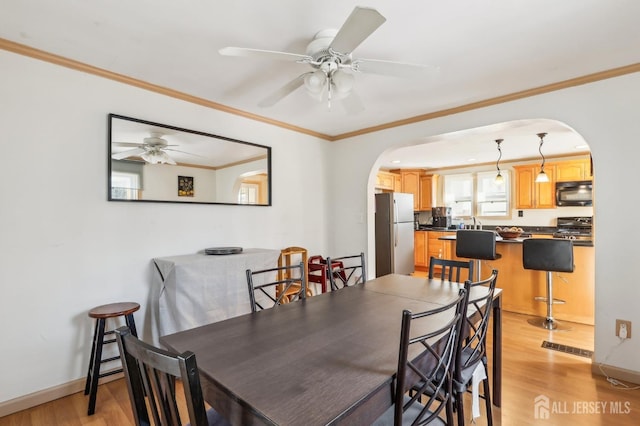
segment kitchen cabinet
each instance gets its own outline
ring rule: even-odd
[[[433,175],[424,175],[420,177],[420,181],[419,188],[420,186],[419,205],[419,210],[423,211],[431,209],[433,205]]]
[[[428,234],[427,249],[426,264],[428,269],[429,259],[432,257],[450,259],[452,258],[451,244],[445,240],[440,240],[441,237],[449,235],[455,235],[455,231],[447,232],[449,231],[429,231]]]
[[[584,159],[563,161],[554,163],[556,171],[556,182],[590,180],[594,179],[591,172],[591,163],[589,157]]]
[[[400,183],[400,177],[398,174],[384,171],[378,171],[376,178],[376,188],[389,191],[397,191],[397,186],[396,182]]]
[[[516,209],[546,209],[555,208],[555,166],[551,163],[545,165],[545,172],[549,178],[549,182],[541,183],[536,183],[535,180],[540,170],[540,164],[531,165],[513,166],[516,176],[515,185],[515,205]]]
[[[429,259],[427,255],[428,236],[429,232],[427,231],[414,231],[414,261],[416,270],[425,271],[428,269]]]
[[[414,198],[414,211],[419,210],[420,204],[420,177],[423,171],[419,169],[401,169],[400,172],[401,184],[402,192],[407,193],[413,194]]]

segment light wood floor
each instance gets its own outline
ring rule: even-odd
[[[640,390],[622,390],[614,388],[602,376],[592,376],[590,359],[547,349],[541,347],[544,340],[593,351],[593,327],[573,323],[573,330],[566,332],[551,332],[531,326],[527,322],[528,316],[505,312],[503,316],[503,400],[501,409],[494,409],[494,423],[498,425],[593,425],[640,425]],[[87,398],[81,392],[28,410],[0,418],[0,426],[61,425],[133,425],[126,386],[122,379],[99,386],[96,414],[90,417],[86,416]],[[534,414],[534,399],[541,395],[549,398],[549,419],[537,419]],[[625,414],[612,414],[612,404],[622,410],[631,410]],[[486,418],[483,410],[482,417],[475,420],[477,425],[486,425]],[[592,412],[596,408],[601,408],[605,402],[604,413]],[[588,410],[583,414],[575,410]]]

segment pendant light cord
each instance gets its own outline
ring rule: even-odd
[[[541,169],[542,174],[544,172],[545,158],[543,152],[542,154],[543,138],[548,134],[546,133],[540,133],[536,135],[540,138],[539,151],[539,152],[542,158]]]
[[[501,171],[499,167],[499,163],[501,159],[502,155],[501,146],[502,141],[503,143],[503,139],[498,139],[494,141],[497,143],[497,148],[499,152],[499,156],[496,163],[496,166],[498,174],[499,176],[501,173]]]

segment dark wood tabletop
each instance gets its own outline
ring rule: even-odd
[[[160,342],[169,349],[179,352],[190,350],[196,354],[206,401],[235,425],[285,425],[370,424],[392,404],[392,382],[397,366],[401,316],[403,309],[419,312],[440,306],[456,296],[459,285],[399,275],[391,275],[371,280],[364,284],[310,297],[304,300],[161,337]]]

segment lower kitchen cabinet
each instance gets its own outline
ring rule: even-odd
[[[427,243],[428,231],[414,231],[414,257],[415,269],[421,271],[426,271],[428,267],[427,248]]]
[[[455,235],[455,231],[414,231],[414,246],[415,268],[418,271],[428,271],[430,256],[441,258],[452,259],[450,244],[446,241],[438,239],[446,235]]]

